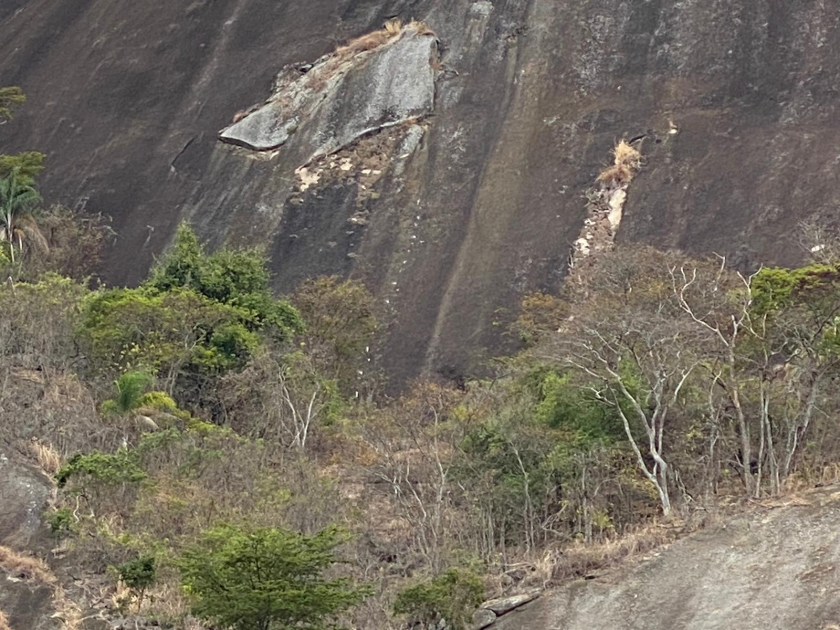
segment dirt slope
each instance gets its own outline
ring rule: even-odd
[[[305,277],[326,273],[352,274],[368,282],[390,312],[384,365],[398,382],[425,370],[457,376],[511,344],[503,332],[524,292],[559,287],[572,242],[579,236],[585,212],[582,195],[605,162],[615,139],[642,137],[645,166],[631,187],[619,239],[729,254],[741,265],[798,260],[793,233],[799,219],[837,207],[840,197],[835,176],[840,136],[840,4],[827,0],[193,0],[189,2],[113,0],[7,0],[0,4],[0,83],[21,85],[31,98],[23,115],[0,130],[1,150],[40,149],[49,155],[43,186],[47,198],[112,214],[120,237],[104,269],[112,282],[138,282],[182,218],[193,220],[209,243],[263,243],[270,249],[279,290],[288,290]],[[442,54],[433,113],[414,132],[415,144],[406,150],[404,130],[382,133],[336,156],[348,170],[335,166],[304,193],[294,172],[306,158],[292,149],[262,156],[218,142],[218,131],[231,124],[236,113],[269,99],[273,77],[288,63],[310,63],[350,39],[372,31],[394,16],[423,19],[438,35]]]
[[[580,582],[546,593],[543,597],[501,618],[492,628],[499,630],[716,630],[735,628],[742,630],[828,630],[840,627],[840,536],[837,526],[840,515],[840,490],[836,486],[810,495],[785,507],[763,508],[677,542],[635,568],[617,572],[608,578]]]

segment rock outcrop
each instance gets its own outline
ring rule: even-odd
[[[581,581],[545,593],[539,599],[500,618],[491,628],[502,630],[552,629],[557,630],[718,630],[724,628],[806,630],[832,630],[840,619],[840,539],[836,527],[840,514],[840,490],[835,486],[777,506],[768,505],[681,540],[637,565],[591,580]]]
[[[170,240],[180,219],[190,219],[210,245],[256,243],[268,246],[279,291],[288,291],[304,278],[321,274],[353,275],[367,282],[389,312],[383,366],[397,383],[425,371],[458,377],[511,345],[503,324],[512,319],[525,292],[558,289],[565,277],[568,257],[588,218],[584,201],[616,140],[641,138],[645,163],[626,200],[617,240],[724,254],[740,266],[799,261],[795,226],[805,218],[831,214],[840,203],[835,174],[840,123],[840,4],[823,0],[604,0],[581,2],[568,0],[247,0],[178,2],[117,0],[8,0],[0,4],[0,76],[5,84],[20,84],[30,97],[21,115],[0,129],[3,151],[42,150],[49,156],[41,184],[46,199],[113,215],[119,240],[104,265],[108,281],[137,283]],[[263,152],[219,141],[218,129],[244,130],[231,124],[235,115],[271,97],[274,78],[285,67],[305,76],[327,54],[376,30],[393,17],[424,21],[441,42],[433,111],[410,132],[398,125],[354,139],[360,131],[428,108],[428,76],[423,63],[432,38],[412,38],[411,84],[422,74],[422,88],[410,107],[389,117],[376,96],[329,107],[295,129],[293,118],[253,112],[239,143],[265,149],[293,131],[300,139]],[[374,72],[381,55],[375,52],[341,81],[359,97],[387,76]],[[304,180],[294,173],[323,151],[334,151],[335,166]],[[307,133],[337,119],[347,135]]]
[[[292,139],[304,145],[304,152],[309,155],[304,165],[344,148],[365,135],[422,118],[433,112],[435,92],[435,64],[437,60],[437,42],[434,34],[416,22],[402,29],[400,24],[392,22],[391,30],[377,31],[355,41],[311,65],[286,67],[278,76],[272,97],[265,103],[222,131],[219,137],[224,141],[258,151],[277,149]]]

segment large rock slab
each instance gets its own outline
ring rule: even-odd
[[[21,461],[15,456],[0,451],[0,544],[18,550],[32,550],[44,543],[44,531],[42,527],[42,514],[50,502],[53,490],[50,482],[45,475],[31,466]]]
[[[803,501],[791,501],[789,506],[765,507],[681,540],[645,561],[594,580],[581,581],[544,593],[540,599],[500,618],[493,627],[499,630],[719,630],[727,627],[742,630],[830,630],[840,621],[840,536],[836,525],[840,520],[840,488],[835,487],[807,495]]]
[[[492,611],[495,615],[500,616],[505,614],[537,598],[541,593],[541,589],[535,589],[525,593],[517,594],[505,597],[493,599],[483,603],[480,608]]]
[[[435,72],[433,65],[437,49],[437,40],[433,34],[409,27],[370,50],[356,50],[352,44],[320,59],[314,65],[286,67],[279,75],[275,93],[269,101],[222,131],[219,137],[224,141],[258,151],[277,149],[291,140],[302,144],[308,161],[335,152],[366,134],[427,115],[433,111],[435,94]]]

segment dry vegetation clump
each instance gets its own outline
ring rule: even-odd
[[[28,581],[32,581],[51,586],[55,585],[57,581],[55,576],[45,562],[39,559],[17,552],[11,548],[0,545],[0,566],[14,577]]]
[[[622,186],[629,183],[633,178],[641,166],[641,155],[639,151],[623,139],[613,148],[614,163],[602,171],[597,178],[598,182],[605,185],[611,185]]]
[[[60,470],[62,463],[62,458],[60,454],[52,445],[36,439],[29,443],[29,451],[35,459],[40,467],[48,476],[52,477]]]
[[[559,552],[550,552],[538,566],[538,571],[533,575],[543,579],[545,583],[558,583],[590,575],[594,572],[603,570],[673,542],[683,533],[681,528],[652,524],[629,533],[611,538],[599,543],[587,544],[579,542],[566,547]]]
[[[405,33],[411,31],[423,35],[436,35],[424,22],[413,20],[406,25],[399,17],[387,21],[381,29],[361,36],[336,49],[336,54],[341,57],[357,54],[375,49],[400,37]]]
[[[616,146],[613,151],[615,164],[622,164],[632,169],[638,169],[641,164],[641,155],[639,151],[624,140],[621,140]]]

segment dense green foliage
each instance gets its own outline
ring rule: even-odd
[[[481,577],[470,570],[455,568],[451,568],[442,574],[403,590],[398,594],[394,606],[394,613],[407,616],[413,623],[431,624],[442,620],[446,620],[446,627],[455,630],[467,630],[470,626],[473,612],[484,600],[485,589]]]
[[[179,562],[185,588],[193,600],[192,608],[195,615],[224,627],[240,630],[319,630],[333,627],[335,616],[362,599],[366,591],[343,578],[329,579],[324,573],[336,562],[335,549],[344,539],[335,529],[327,529],[310,536],[274,528],[260,528],[250,531],[230,526],[221,526],[205,531],[198,543],[185,551]]]
[[[114,289],[94,292],[85,303],[84,319],[80,333],[89,346],[95,364],[101,368],[127,370],[147,370],[166,379],[171,390],[182,375],[217,373],[243,366],[259,345],[262,334],[276,341],[286,340],[303,328],[300,316],[291,305],[270,295],[265,260],[255,251],[223,251],[210,255],[204,253],[192,231],[187,226],[180,226],[174,247],[153,272],[149,280],[137,289]]]
[[[112,454],[96,451],[86,454],[77,454],[71,457],[56,475],[56,480],[59,487],[63,488],[72,477],[87,477],[101,484],[113,484],[134,483],[145,480],[147,475],[138,464],[133,452],[123,448]]]
[[[141,593],[154,584],[156,577],[156,559],[152,556],[146,556],[137,558],[121,564],[115,568],[121,580],[130,588]]]

